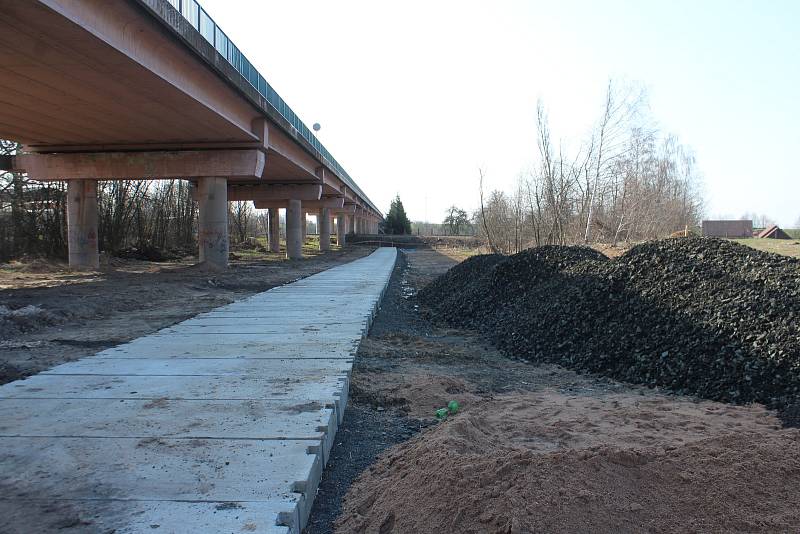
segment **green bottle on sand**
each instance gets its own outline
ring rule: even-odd
[[[447,408],[447,409],[451,415],[452,413],[453,415],[457,413],[459,409],[459,405],[457,401],[453,400],[452,400],[448,403]]]

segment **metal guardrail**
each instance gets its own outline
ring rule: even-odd
[[[288,121],[291,126],[325,158],[348,186],[356,192],[380,213],[368,198],[344,169],[271,86],[246,57],[234,44],[200,5],[196,0],[167,0],[217,51],[229,63],[257,90],[278,113]]]

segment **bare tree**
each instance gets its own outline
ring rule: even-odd
[[[609,81],[603,112],[598,124],[578,150],[571,154],[566,152],[561,143],[554,142],[544,106],[540,100],[537,109],[537,135],[538,165],[520,181],[512,195],[493,190],[486,203],[481,187],[480,225],[494,250],[513,252],[531,245],[631,241],[654,238],[698,224],[703,212],[702,194],[694,154],[673,136],[660,136],[641,111],[645,107],[643,93],[634,89],[619,89]]]
[[[64,204],[66,189],[62,182],[39,182],[30,180],[26,174],[15,172],[6,173],[0,172],[0,260],[6,260],[28,254],[36,255],[65,256],[66,252]],[[22,148],[17,142],[0,140],[0,155],[14,155]]]
[[[591,167],[593,179],[589,189],[586,223],[584,235],[584,243],[589,244],[591,237],[592,225],[598,196],[604,194],[608,186],[615,181],[619,158],[623,158],[629,148],[628,137],[634,117],[637,115],[643,99],[643,94],[630,87],[619,90],[614,84],[613,80],[609,80],[607,87],[602,116],[590,143],[589,155],[591,156],[582,170],[584,175],[588,175]],[[593,169],[588,163],[592,159]]]
[[[469,217],[466,211],[454,205],[447,209],[447,213],[443,221],[443,225],[448,229],[450,235],[460,235],[463,228],[469,227]]]
[[[234,242],[241,243],[245,241],[250,230],[252,219],[252,203],[249,201],[236,201],[229,203],[229,216],[230,224],[233,230]]]
[[[497,253],[497,249],[494,244],[487,222],[486,213],[484,205],[484,196],[483,189],[484,175],[484,171],[479,168],[479,173],[480,177],[479,184],[480,199],[481,213],[481,218],[489,247],[492,252]]]

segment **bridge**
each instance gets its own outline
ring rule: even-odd
[[[338,242],[342,244],[347,233],[376,233],[382,214],[356,183],[201,6],[193,0],[0,0],[0,112],[0,137],[23,142],[23,153],[0,160],[0,169],[25,172],[32,180],[66,180],[69,263],[73,268],[96,268],[99,264],[97,229],[97,180],[184,179],[194,184],[193,195],[198,202],[199,261],[225,268],[228,260],[227,201],[253,201],[256,208],[269,209],[270,249],[279,253],[279,209],[284,209],[287,258],[301,258],[306,212],[318,215],[321,249],[329,249],[334,220]]]

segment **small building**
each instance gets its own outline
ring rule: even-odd
[[[753,224],[752,220],[704,220],[702,223],[702,236],[707,237],[740,238],[748,238],[753,237]]]
[[[772,225],[766,228],[758,234],[757,238],[782,239],[791,239],[791,236],[790,236],[776,225]]]

